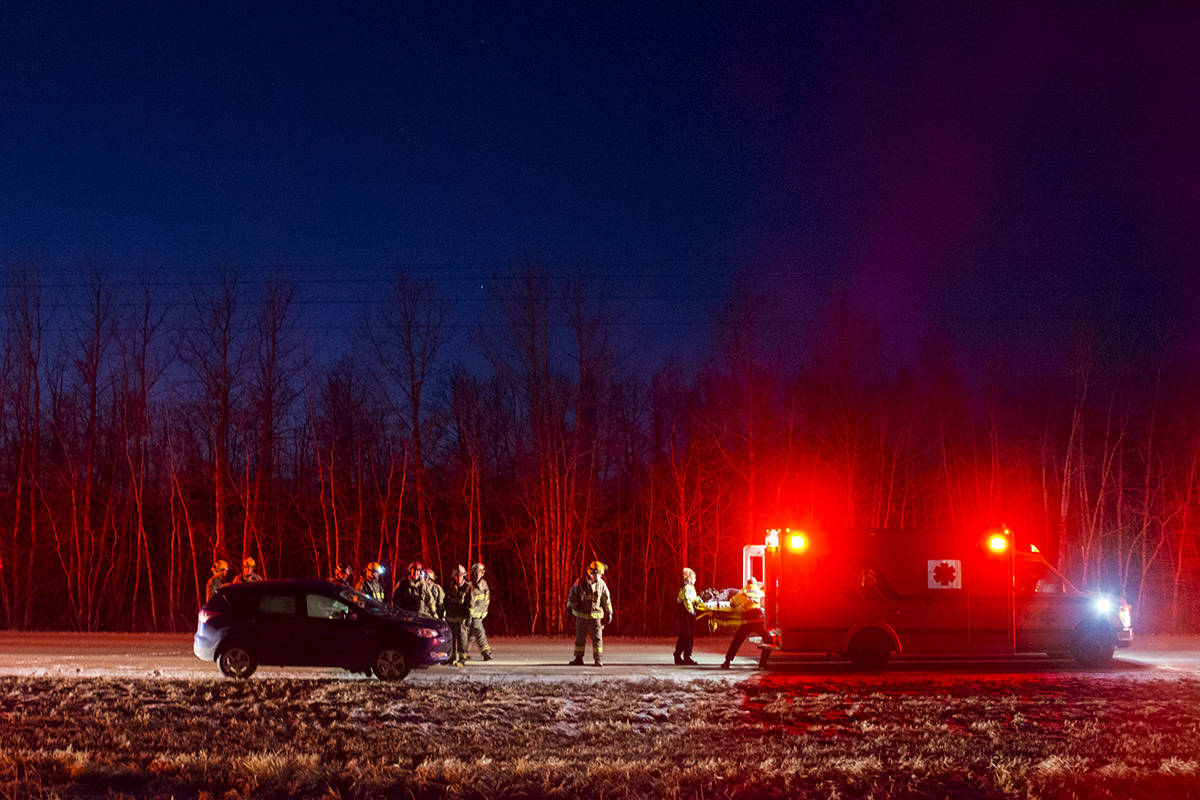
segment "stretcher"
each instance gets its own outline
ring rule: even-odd
[[[720,590],[709,588],[700,593],[702,604],[700,610],[696,616],[697,622],[705,627],[709,633],[726,632],[732,632],[743,623],[743,615],[740,609],[736,609],[731,606],[730,600],[739,590],[735,588]]]

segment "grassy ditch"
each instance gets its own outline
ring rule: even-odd
[[[574,798],[765,798],[1200,798],[1200,681],[1019,677],[942,684],[802,681],[768,676],[734,684],[636,680],[488,683],[464,680],[392,685],[369,681],[300,680],[200,681],[11,678],[0,681],[0,798],[57,797],[293,798],[298,797]]]

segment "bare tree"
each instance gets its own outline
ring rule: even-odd
[[[404,402],[395,404],[408,422],[409,447],[408,452],[412,475],[416,525],[419,537],[421,557],[428,563],[436,563],[436,558],[426,474],[426,456],[425,433],[428,427],[424,403],[427,386],[434,374],[439,351],[444,343],[446,310],[445,303],[429,281],[422,281],[400,274],[389,296],[386,306],[376,314],[366,330],[366,335],[388,380],[389,388],[397,391]]]
[[[223,270],[218,282],[211,287],[197,286],[192,293],[192,315],[180,332],[178,351],[182,362],[190,372],[196,389],[195,408],[207,429],[209,483],[212,492],[213,532],[212,548],[214,553],[230,553],[228,545],[228,516],[233,479],[230,464],[236,413],[240,410],[245,386],[246,346],[241,291],[236,270]],[[249,543],[244,532],[241,544],[241,555],[250,555]]]

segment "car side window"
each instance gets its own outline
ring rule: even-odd
[[[319,594],[307,594],[306,599],[306,608],[307,616],[311,618],[332,619],[345,619],[348,615],[350,610],[349,606],[333,598]]]
[[[276,594],[266,594],[261,597],[259,604],[259,611],[263,613],[283,615],[295,615],[296,611],[296,603],[294,595],[288,594],[284,595]]]

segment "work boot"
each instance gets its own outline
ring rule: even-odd
[[[485,661],[490,661],[494,659],[490,651],[482,654],[482,659]]]
[[[682,664],[687,665],[699,665],[690,655],[682,659]]]
[[[682,665],[684,662],[682,658],[679,653],[674,653],[674,661],[675,665]]]
[[[729,660],[725,660],[720,666],[721,669],[729,669],[731,668],[731,664]]]
[[[569,666],[583,666],[584,664],[582,657],[577,656],[573,660],[568,663]]]
[[[597,667],[603,667],[604,665],[601,659],[600,658],[596,658],[595,660],[594,658],[594,665]]]

